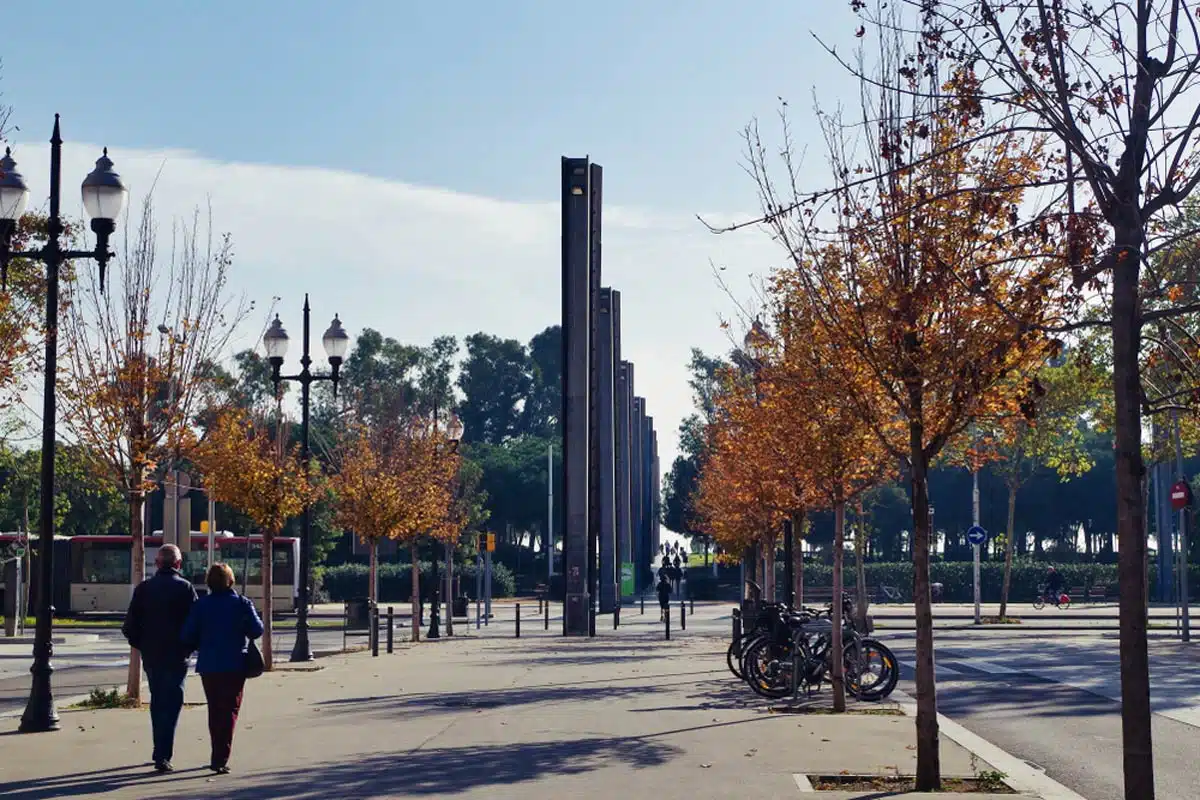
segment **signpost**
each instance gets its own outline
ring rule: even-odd
[[[976,524],[967,530],[967,538],[973,549],[973,588],[975,624],[981,624],[980,607],[981,596],[980,583],[980,574],[981,546],[987,541],[987,532],[980,526]]]

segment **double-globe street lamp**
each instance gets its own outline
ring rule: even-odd
[[[7,268],[12,257],[41,261],[46,267],[46,315],[40,495],[39,580],[37,594],[37,614],[30,696],[19,727],[20,732],[56,731],[60,725],[52,694],[52,602],[55,493],[56,394],[59,293],[59,274],[63,262],[76,259],[93,259],[98,262],[101,292],[107,263],[112,256],[107,246],[128,192],[105,150],[92,172],[82,181],[82,201],[97,241],[93,250],[63,249],[60,238],[65,230],[60,215],[61,185],[61,141],[59,119],[56,114],[51,143],[49,212],[45,244],[38,249],[14,251],[11,246],[18,222],[26,208],[30,192],[8,149],[0,163],[0,282],[7,291]]]
[[[329,375],[310,372],[310,307],[307,293],[303,309],[303,325],[301,371],[295,375],[281,375],[280,371],[288,348],[289,338],[277,314],[263,338],[264,345],[272,371],[272,379],[277,393],[281,381],[295,381],[301,385],[301,430],[302,462],[307,476],[310,458],[309,420],[310,416],[310,387],[313,382],[331,381],[335,397],[339,381],[339,371],[349,345],[349,338],[337,315],[321,338],[331,369]],[[306,498],[303,514],[300,560],[300,580],[295,641],[290,658],[291,663],[313,660],[308,633],[308,614],[311,554],[311,505]]]
[[[431,619],[427,639],[440,639],[440,585],[438,573],[438,561],[437,544],[436,539],[433,544]],[[458,416],[452,413],[446,424],[446,436],[451,454],[456,453],[465,428]],[[448,541],[445,545],[447,557],[448,581],[449,586],[453,587],[453,563],[452,558],[453,544]],[[439,430],[439,406],[435,403],[433,411],[433,428],[435,437]],[[447,633],[452,636],[453,622],[453,609],[451,605],[447,621]]]

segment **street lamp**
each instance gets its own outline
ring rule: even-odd
[[[335,398],[340,378],[339,372],[349,345],[349,337],[336,314],[331,324],[322,337],[322,344],[326,352],[331,369],[330,374],[317,374],[310,371],[310,312],[309,299],[306,292],[303,310],[303,325],[301,371],[295,375],[281,375],[280,371],[288,348],[288,335],[277,315],[262,339],[272,371],[272,380],[277,393],[282,380],[300,382],[302,419],[301,430],[302,460],[307,480],[310,458],[309,424],[310,408],[310,387],[313,382],[331,381]],[[313,655],[309,644],[308,627],[309,583],[311,554],[311,505],[305,500],[301,536],[299,601],[295,643],[290,657],[290,662],[303,662],[313,660]]]
[[[438,571],[438,557],[436,540],[433,545],[431,620],[427,635],[427,639],[440,639],[440,591]],[[456,453],[464,431],[464,426],[460,419],[452,413],[446,425],[446,435],[451,453]],[[452,543],[446,542],[448,577],[452,585]],[[434,418],[434,434],[438,432],[438,408],[435,401],[433,414]],[[453,624],[452,620],[453,610],[450,610],[447,621],[447,634],[452,635]]]
[[[56,114],[51,141],[50,182],[50,203],[46,243],[36,250],[14,251],[11,246],[18,222],[27,205],[29,192],[8,148],[0,164],[0,283],[7,292],[7,267],[13,257],[42,261],[47,271],[43,416],[40,497],[40,570],[36,627],[30,696],[19,727],[20,733],[58,730],[59,722],[52,691],[52,620],[51,589],[54,579],[53,553],[55,498],[56,393],[59,292],[59,272],[63,262],[76,259],[94,259],[99,265],[100,290],[103,291],[105,268],[112,255],[108,248],[109,238],[125,202],[127,191],[105,151],[81,186],[83,203],[97,239],[93,250],[64,250],[60,242],[63,226],[60,216],[61,184],[61,141],[59,119]]]

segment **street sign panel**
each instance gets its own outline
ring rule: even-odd
[[[496,537],[494,533],[488,533],[486,543],[488,552],[494,552],[496,548]]]
[[[967,538],[970,544],[977,546],[984,544],[987,539],[987,533],[981,526],[975,525],[967,530]]]
[[[15,556],[18,558],[24,557],[26,551],[24,547],[19,546],[15,548]]]
[[[1174,510],[1178,511],[1187,508],[1191,503],[1191,492],[1190,487],[1186,481],[1179,481],[1172,486],[1170,493],[1171,504]]]

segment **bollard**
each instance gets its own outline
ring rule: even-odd
[[[372,606],[371,613],[371,628],[372,634],[371,641],[372,657],[378,657],[379,653],[379,615],[377,606]]]
[[[544,630],[549,631],[550,613],[550,605],[549,600],[547,597],[543,606],[544,618]]]
[[[515,634],[516,638],[520,638],[521,633],[520,632],[521,623],[520,604],[516,604],[515,629]]]
[[[681,630],[686,630],[686,604],[683,599],[681,599],[680,610],[681,626]]]
[[[644,592],[641,597],[641,607],[640,611],[644,616],[645,610],[645,597]]]
[[[671,631],[670,624],[671,616],[668,609],[668,613],[663,614],[665,633],[665,639],[669,641],[671,637]]]
[[[734,655],[740,657],[740,645],[742,636],[741,613],[740,609],[735,608],[732,612],[732,636],[734,648]]]
[[[386,645],[386,650],[388,654],[394,653],[394,607],[389,605],[387,609],[387,622]]]
[[[689,597],[689,613],[694,617],[694,597]]]
[[[621,604],[617,603],[614,607],[613,616],[613,627],[615,631],[619,627],[620,617]]]

